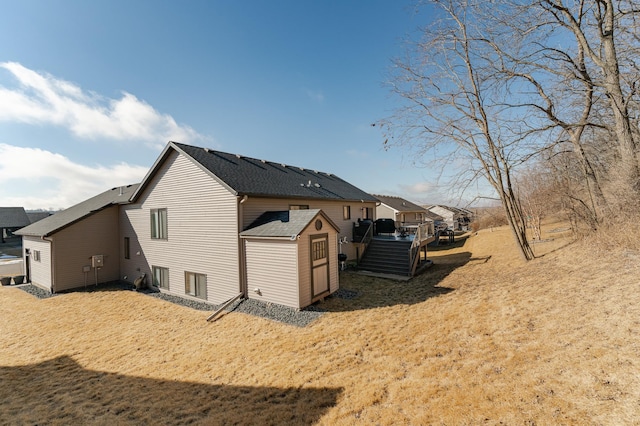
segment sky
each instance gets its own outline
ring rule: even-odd
[[[371,124],[390,116],[398,102],[385,84],[393,58],[404,54],[403,41],[431,19],[427,8],[418,13],[410,0],[279,0],[267,1],[203,0],[177,1],[125,0],[0,0],[0,177],[0,205],[40,209],[63,209],[116,186],[140,182],[169,140],[331,173],[370,193],[399,196],[420,204],[453,203],[438,181],[438,170],[416,165],[412,154],[399,148],[384,149],[382,132]]]

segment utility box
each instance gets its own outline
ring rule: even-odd
[[[104,255],[95,255],[91,257],[91,266],[94,268],[98,268],[103,267],[104,263]]]

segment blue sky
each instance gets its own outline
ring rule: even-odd
[[[437,171],[414,166],[410,153],[397,149],[383,150],[383,134],[371,124],[390,115],[396,101],[383,85],[393,57],[403,55],[403,39],[429,20],[428,8],[417,15],[410,0],[336,1],[150,1],[0,0],[0,40],[4,40],[0,52],[0,205],[63,209],[112,187],[140,181],[167,142],[171,140],[333,173],[370,193],[398,195],[419,203],[448,203],[447,192],[437,185]]]

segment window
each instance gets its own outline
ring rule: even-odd
[[[290,205],[289,208],[289,210],[307,210],[309,209],[309,205]]]
[[[351,217],[351,215],[350,206],[343,206],[343,219],[346,220],[350,219]]]
[[[152,266],[153,285],[157,287],[165,289],[169,289],[169,269],[167,268]]]
[[[151,209],[151,239],[167,239],[167,208],[161,209]]]
[[[362,219],[368,219],[373,220],[373,208],[369,207],[365,207],[367,208],[363,208],[362,213],[363,216]]]
[[[40,262],[41,260],[41,254],[39,250],[34,250],[33,253],[32,257],[34,261]]]
[[[422,213],[416,213],[415,216],[416,221],[422,222]]]
[[[327,257],[326,248],[326,240],[321,240],[317,241],[312,242],[312,253],[313,261],[315,261],[326,258]]]
[[[126,259],[130,259],[130,238],[128,237],[124,237],[124,258]]]
[[[192,296],[203,299],[207,299],[206,284],[206,275],[189,272],[185,272],[185,293]]]

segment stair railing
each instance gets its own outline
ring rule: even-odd
[[[373,238],[373,222],[371,222],[360,242],[363,246],[363,250],[362,250],[358,259],[358,263],[361,260],[364,255],[369,245],[369,244]]]
[[[424,223],[417,226],[413,241],[411,246],[409,249],[409,276],[413,276],[419,262],[421,242],[429,237],[429,223]]]

